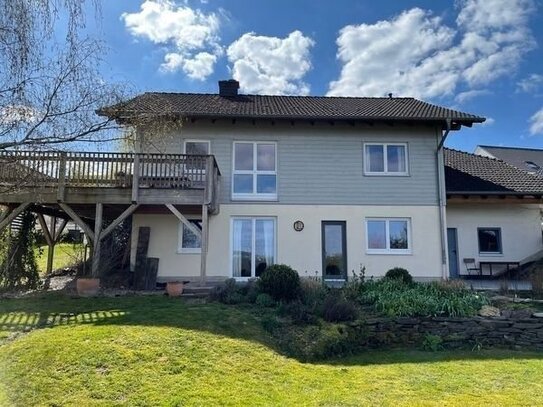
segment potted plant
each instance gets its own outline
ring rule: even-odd
[[[100,278],[91,278],[81,277],[76,279],[76,286],[77,292],[79,296],[93,296],[98,294],[100,287]]]
[[[174,297],[178,297],[182,295],[184,289],[184,285],[189,283],[187,282],[189,281],[171,281],[166,283],[166,291],[168,295],[169,296]]]
[[[91,275],[86,271],[88,265],[84,259],[86,259],[87,247],[87,242],[85,237],[84,239],[84,253],[82,254],[83,258],[83,271],[81,276],[76,279],[76,288],[78,296],[93,296],[97,295],[100,289],[100,280],[99,276]]]

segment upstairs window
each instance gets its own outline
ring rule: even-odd
[[[210,142],[203,140],[186,140],[184,146],[185,154],[190,155],[208,155],[210,152]]]
[[[480,254],[502,254],[501,228],[478,228],[478,236],[479,250]]]
[[[277,179],[276,156],[276,144],[268,142],[234,142],[232,194],[233,199],[252,199],[273,200],[277,199]]]
[[[408,175],[408,159],[407,144],[403,143],[366,143],[364,146],[364,171],[366,175]]]

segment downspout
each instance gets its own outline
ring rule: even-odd
[[[443,145],[451,129],[452,121],[449,117],[445,122],[446,124],[446,129],[439,142],[436,152],[437,161],[438,183],[439,218],[440,223],[442,268],[442,279],[447,281],[449,272],[448,271],[447,244],[446,204],[446,199],[445,170],[443,154]]]

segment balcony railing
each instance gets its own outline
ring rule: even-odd
[[[176,189],[204,189],[207,184],[207,177],[219,172],[214,156],[174,154],[147,154],[87,152],[41,152],[19,151],[0,151],[0,184],[21,187],[58,187],[131,188],[135,185],[141,188]]]

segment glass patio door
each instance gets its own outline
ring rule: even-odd
[[[346,231],[346,221],[322,221],[322,252],[323,274],[323,279],[328,280],[342,280],[346,279],[347,273]]]

